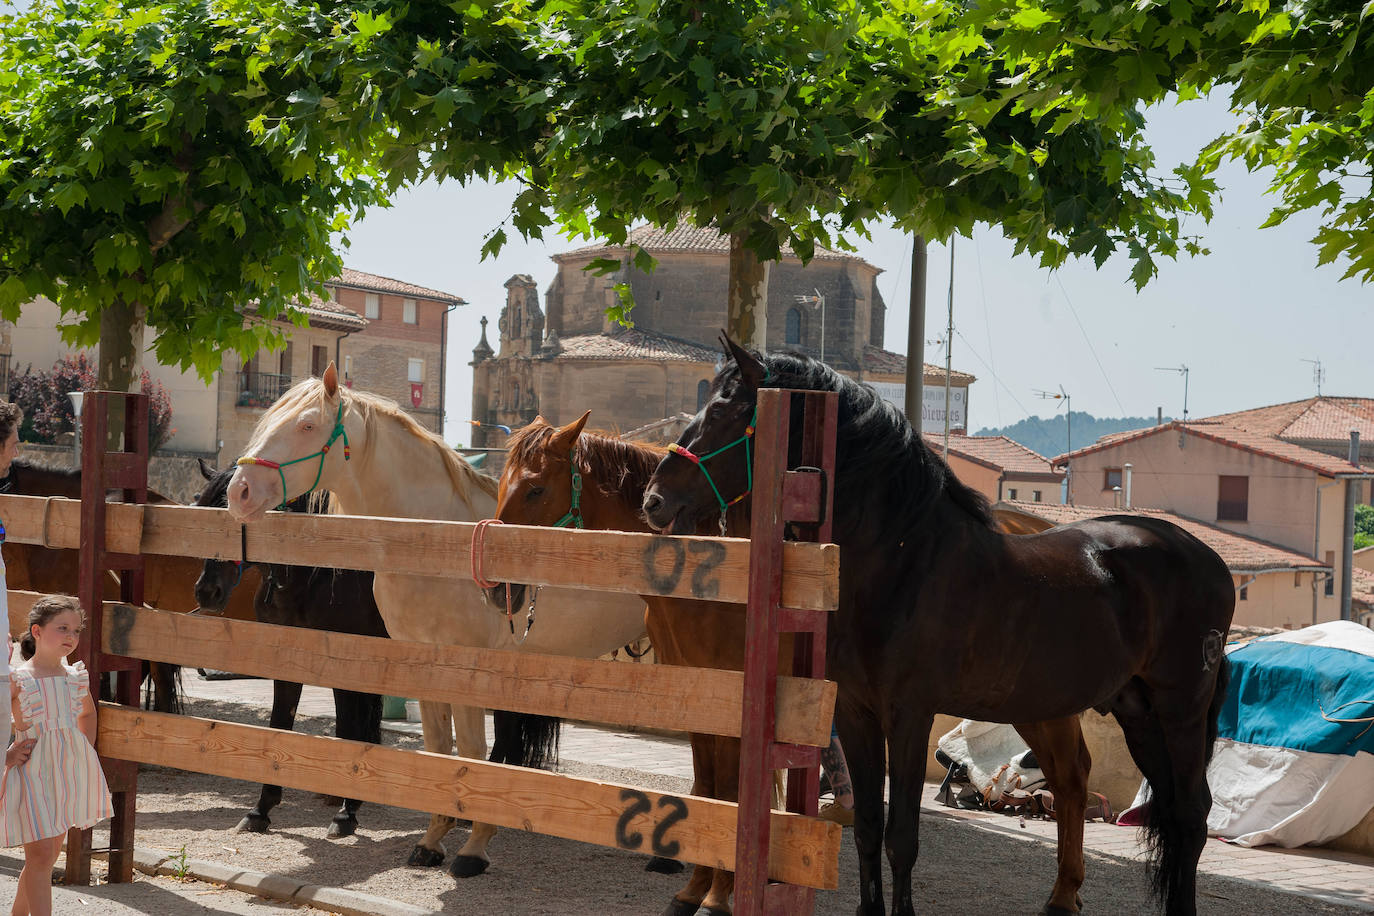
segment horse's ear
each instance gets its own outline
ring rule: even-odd
[[[591,411],[587,410],[580,418],[565,426],[558,429],[551,440],[551,445],[558,449],[571,449],[579,436],[589,417]]]
[[[212,480],[217,476],[218,472],[215,468],[203,459],[198,457],[197,462],[201,473],[207,481]]]
[[[745,383],[755,390],[761,387],[767,376],[766,367],[752,354],[736,343],[727,335],[722,332],[722,339],[728,352],[735,361],[740,370],[741,376]]]
[[[331,359],[322,377],[326,395],[331,399],[337,397],[338,393],[338,377],[337,370],[333,361]]]

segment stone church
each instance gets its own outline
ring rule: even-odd
[[[553,256],[559,267],[541,306],[538,290],[529,275],[515,275],[506,282],[507,298],[499,320],[497,350],[488,341],[485,317],[481,341],[473,352],[474,447],[501,448],[507,435],[499,426],[518,428],[539,415],[560,425],[592,410],[588,426],[658,442],[672,441],[703,402],[720,355],[717,337],[726,320],[729,240],[714,230],[684,226],[668,231],[646,225],[630,231],[626,246],[595,245]],[[806,266],[788,250],[771,266],[768,293],[767,341],[769,350],[791,348],[822,359],[847,375],[872,384],[900,406],[906,358],[883,348],[886,307],[877,285],[880,269],[855,256],[818,247]],[[615,284],[628,283],[634,293],[633,329],[614,325],[606,316],[607,307],[616,303]],[[951,381],[965,410],[951,412],[952,422],[962,430],[971,375],[955,372]],[[649,251],[658,264],[651,274],[633,268],[630,245]],[[620,259],[621,270],[602,277],[583,269],[595,258]],[[944,368],[925,364],[925,385],[944,389]],[[799,297],[819,298],[824,296],[824,325],[818,303],[799,301]]]

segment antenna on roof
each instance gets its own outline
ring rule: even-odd
[[[1184,380],[1184,397],[1183,404],[1182,421],[1186,423],[1188,419],[1187,399],[1188,397],[1188,384],[1189,368],[1185,365],[1181,364],[1177,367],[1153,367],[1158,371],[1167,371],[1176,372],[1182,375]]]
[[[1072,451],[1071,428],[1071,396],[1066,393],[1060,384],[1058,392],[1034,389],[1036,396],[1042,399],[1052,399],[1064,401],[1062,405],[1056,405],[1056,412],[1060,406],[1067,406],[1066,417],[1067,437],[1066,454]]]
[[[1321,397],[1321,390],[1324,379],[1324,371],[1320,359],[1301,359],[1299,360],[1313,365],[1313,380],[1316,386],[1317,396]]]

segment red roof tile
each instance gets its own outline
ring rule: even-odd
[[[1221,424],[1212,419],[1186,422],[1176,421],[1162,425],[1103,437],[1092,445],[1054,458],[1053,463],[1059,466],[1083,456],[1119,446],[1127,442],[1168,431],[1183,431],[1188,434],[1309,469],[1325,476],[1340,474],[1363,473],[1365,469],[1351,464],[1347,460],[1330,455],[1263,433]]]
[[[1330,569],[1316,560],[1293,551],[1198,521],[1156,509],[1137,508],[1128,510],[1105,507],[1076,506],[1003,500],[998,506],[1042,518],[1057,525],[1110,515],[1134,515],[1161,519],[1179,526],[1215,550],[1232,572],[1251,572],[1269,569]]]
[[[1352,604],[1366,610],[1374,609],[1374,573],[1365,570],[1355,566],[1352,570]]]
[[[344,268],[334,284],[379,292],[384,292],[416,297],[433,299],[460,304],[466,304],[466,300],[452,294],[419,286],[394,279],[364,272],[349,268]]]
[[[624,245],[613,245],[603,242],[553,255],[554,261],[623,252],[633,245],[651,254],[679,252],[702,252],[729,254],[729,238],[713,228],[703,228],[685,224],[680,224],[670,230],[651,225],[643,225],[630,230]],[[852,260],[867,264],[857,255],[837,251],[816,245],[813,257],[816,261]],[[782,258],[797,258],[789,246],[783,245]]]
[[[1207,421],[1281,438],[1321,441],[1348,441],[1350,430],[1358,429],[1364,439],[1374,435],[1374,399],[1349,397],[1319,396],[1312,398],[1209,417]]]
[[[906,356],[866,343],[863,352],[863,365],[866,372],[901,375],[905,373],[907,362]],[[951,369],[950,379],[952,385],[963,387],[976,381],[976,377],[970,374]],[[937,377],[943,382],[945,372],[944,367],[928,363],[923,363],[923,378]]]
[[[965,436],[952,434],[949,439],[949,453],[990,468],[1020,474],[1051,474],[1063,478],[1063,472],[1055,470],[1047,458],[1004,436]],[[927,446],[938,452],[944,447],[943,436],[932,433],[924,433]]]
[[[633,360],[640,359],[705,363],[714,366],[720,357],[719,352],[684,340],[631,327],[611,334],[579,335],[559,339],[560,349],[555,358],[568,359]]]

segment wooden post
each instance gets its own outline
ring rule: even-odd
[[[87,616],[87,625],[75,655],[86,664],[92,698],[99,698],[105,672],[116,672],[115,702],[138,707],[141,662],[101,652],[105,577],[108,570],[120,571],[120,600],[137,606],[143,603],[144,574],[142,553],[116,554],[106,550],[106,491],[120,489],[125,503],[142,503],[147,501],[148,423],[148,399],[146,395],[88,391],[82,403],[82,501],[78,594]],[[132,882],[137,773],[137,763],[101,758],[110,787],[115,811],[110,827],[109,882]],[[68,833],[64,882],[70,885],[89,885],[91,876],[91,830],[72,830]],[[122,451],[106,451],[112,398],[121,398],[124,426]]]
[[[751,526],[751,551],[741,734],[735,912],[741,916],[809,916],[814,910],[814,889],[767,881],[770,840],[770,809],[774,769],[789,769],[787,810],[814,816],[817,812],[819,780],[819,748],[780,743],[776,739],[776,691],[779,638],[784,631],[794,633],[794,676],[824,677],[827,612],[782,608],[782,547],[789,521],[800,540],[829,540],[838,402],[836,393],[761,389],[758,396]],[[803,398],[800,467],[787,470],[791,405],[794,397]]]

